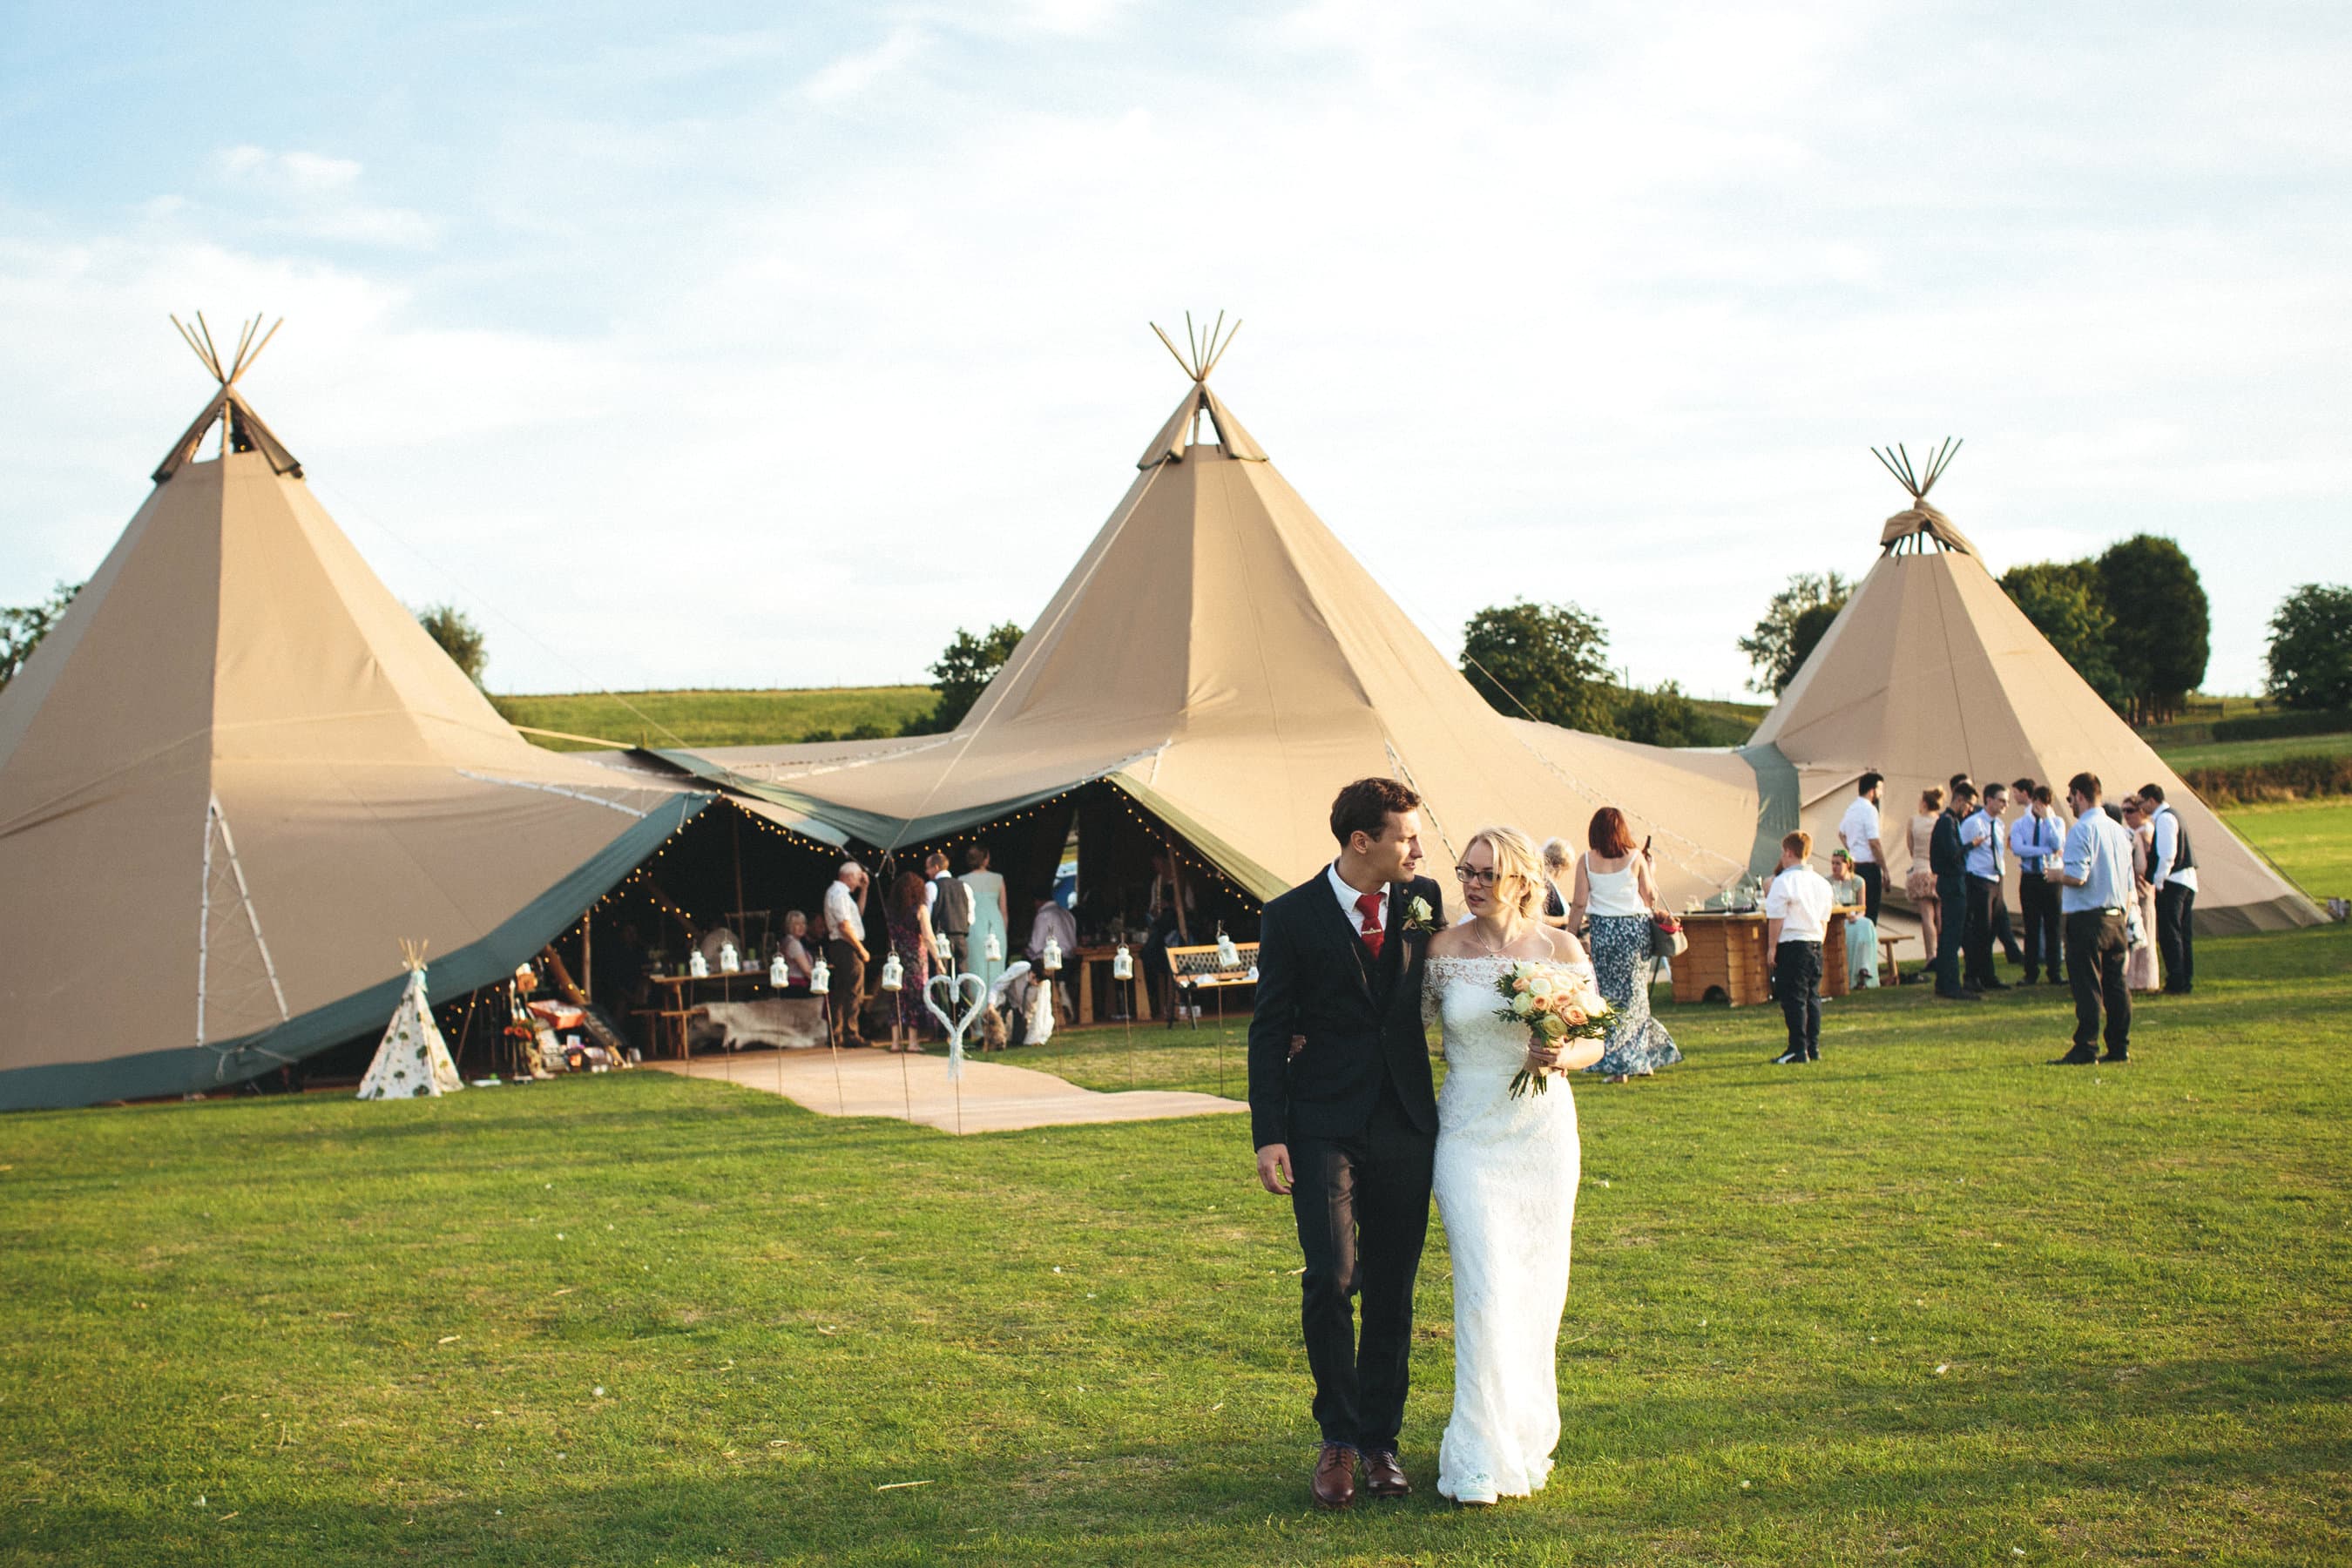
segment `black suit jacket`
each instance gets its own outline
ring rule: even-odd
[[[1959,820],[1948,810],[1939,815],[1931,833],[1929,870],[1938,877],[1966,875],[1965,848],[1959,837]]]
[[[1382,953],[1375,960],[1339,905],[1325,871],[1316,877],[1267,903],[1261,921],[1258,985],[1249,1033],[1249,1099],[1254,1144],[1287,1143],[1297,1136],[1345,1137],[1365,1129],[1384,1079],[1392,1082],[1413,1124],[1433,1136],[1437,1128],[1436,1103],[1420,1004],[1429,933],[1404,930],[1412,900],[1425,900],[1438,926],[1444,921],[1439,885],[1426,877],[1390,886]],[[1288,1050],[1294,1034],[1307,1042],[1296,1058]]]

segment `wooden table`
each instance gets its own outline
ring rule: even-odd
[[[1718,994],[1735,1007],[1772,1001],[1766,946],[1769,921],[1760,911],[1747,913],[1685,912],[1680,916],[1689,944],[1685,953],[1672,961],[1674,999],[1676,1003],[1701,1002]],[[1833,910],[1823,945],[1822,995],[1829,998],[1849,994],[1849,976],[1845,955],[1845,910]]]
[[[656,993],[653,1008],[637,1010],[637,1015],[654,1019],[656,1051],[665,1038],[674,1044],[676,1058],[688,1058],[687,1021],[696,1008],[692,987],[719,985],[721,1001],[732,1001],[732,986],[739,983],[748,984],[747,999],[772,988],[764,967],[725,973],[715,970],[706,976],[656,974],[647,977],[652,985],[666,988],[667,994]]]
[[[1094,999],[1094,965],[1100,963],[1108,967],[1115,958],[1118,948],[1116,944],[1095,947],[1081,947],[1072,957],[1076,983],[1077,1023],[1087,1026],[1096,1020]],[[1140,972],[1141,958],[1139,950],[1130,945],[1130,956],[1139,967],[1133,979],[1126,984],[1130,987],[1131,1007],[1138,1021],[1149,1022],[1152,1016],[1150,989]],[[1108,983],[1114,987],[1123,983],[1110,978]]]

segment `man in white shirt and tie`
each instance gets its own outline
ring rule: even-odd
[[[2072,1049],[2053,1065],[2127,1062],[2132,1003],[2125,977],[2128,942],[2126,908],[2134,892],[2131,833],[2101,809],[2102,784],[2095,773],[2077,773],[2069,783],[2069,805],[2076,819],[2067,835],[2056,879],[2061,884],[2067,964],[2071,974],[2077,1019]],[[2106,1051],[2103,1059],[2096,1050],[2103,1033]]]
[[[1832,886],[1808,865],[1812,841],[1810,834],[1800,830],[1784,837],[1779,869],[1764,901],[1768,924],[1768,964],[1774,990],[1782,1006],[1789,1043],[1786,1052],[1773,1059],[1775,1065],[1794,1065],[1819,1060],[1822,950],[1833,903]]]
[[[2198,874],[2187,828],[2177,812],[2167,804],[2163,786],[2149,783],[2137,792],[2145,808],[2152,811],[2153,843],[2148,876],[2157,898],[2157,930],[2153,934],[2160,953],[2166,994],[2187,994],[2193,990],[2193,910],[2198,889]]]
[[[1967,894],[1967,933],[1963,952],[1967,971],[1963,984],[1969,989],[1999,990],[2010,988],[1993,973],[1992,911],[2005,869],[2005,833],[2001,820],[2007,805],[2008,786],[1997,782],[1985,785],[1979,810],[1960,824],[1959,837],[1966,852]]]
[[[1880,919],[1886,859],[1883,844],[1879,805],[1884,776],[1875,771],[1862,773],[1857,785],[1857,795],[1841,818],[1839,836],[1864,887],[1865,915],[1874,924]]]
[[[2023,934],[2024,984],[2036,984],[2044,967],[2052,984],[2064,984],[2060,886],[2050,875],[2061,868],[2065,829],[2053,810],[2053,793],[2043,784],[2033,788],[2030,806],[2010,829],[2009,842],[2018,864]]]

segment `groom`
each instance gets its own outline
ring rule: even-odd
[[[1344,1510],[1355,1500],[1358,1461],[1373,1497],[1402,1498],[1411,1490],[1396,1450],[1408,1387],[1413,1285],[1428,1225],[1437,1114],[1421,1005],[1427,933],[1444,916],[1438,884],[1414,874],[1421,859],[1419,796],[1395,781],[1374,776],[1346,785],[1333,803],[1329,822],[1339,853],[1321,873],[1268,903],[1262,917],[1258,989],[1249,1033],[1249,1100],[1259,1180],[1270,1194],[1291,1196],[1304,1261],[1301,1322],[1316,1393],[1312,1409],[1324,1438],[1310,1486],[1318,1506]],[[1363,1298],[1360,1344],[1350,1297]]]

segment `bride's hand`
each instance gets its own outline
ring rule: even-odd
[[[1556,1046],[1543,1048],[1529,1047],[1524,1064],[1526,1070],[1538,1076],[1548,1074],[1558,1068],[1561,1047]]]

